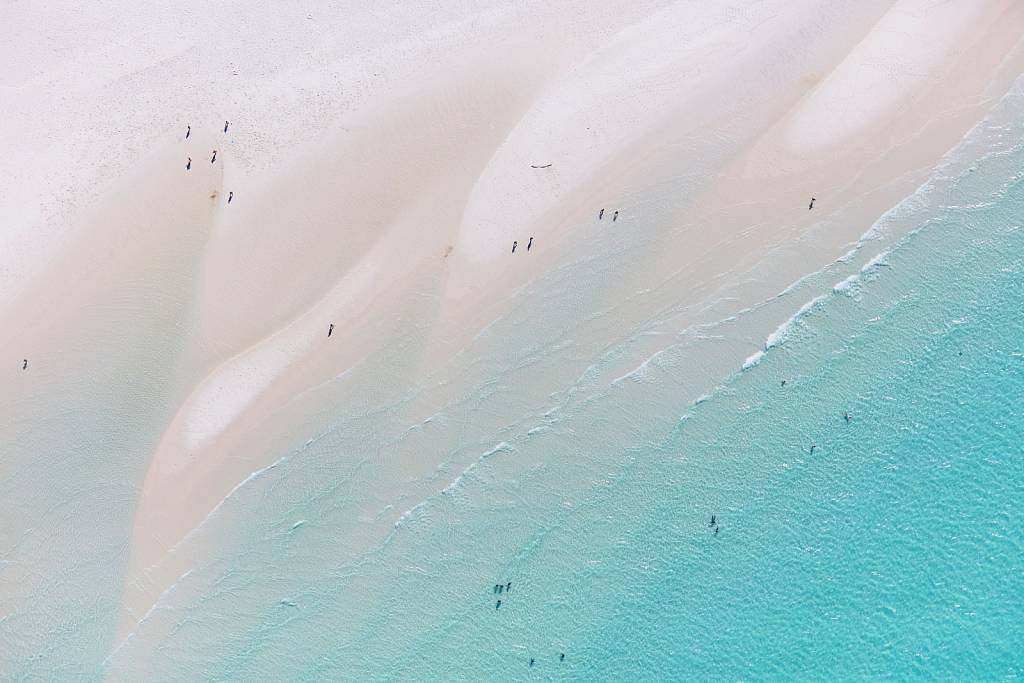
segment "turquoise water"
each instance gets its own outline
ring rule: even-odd
[[[257,480],[232,499],[239,513],[214,556],[181,581],[199,588],[167,595],[161,607],[170,616],[156,651],[136,662],[132,643],[119,656],[126,672],[152,680],[684,680],[873,679],[1014,680],[1024,667],[1024,413],[1024,152],[1019,143],[1022,96],[1018,88],[965,152],[979,158],[952,165],[880,223],[853,255],[812,276],[772,304],[792,310],[815,301],[771,337],[766,354],[697,404],[672,399],[705,377],[690,364],[702,339],[681,343],[637,374],[598,391],[586,375],[486,443],[465,444],[451,460],[475,463],[456,481],[457,470],[437,474],[439,495],[410,503],[410,511],[381,546],[351,557],[345,535],[358,535],[356,512],[373,494],[359,486],[359,465],[345,470],[330,456],[373,439],[372,429],[353,417]],[[495,584],[512,581],[511,592],[495,595]],[[386,444],[373,461],[387,462]],[[487,402],[478,396],[469,413]]]
[[[581,327],[615,324],[592,315],[635,257],[596,241],[592,253],[528,286],[509,314],[479,339],[463,364],[487,380],[439,410],[435,419],[410,427],[401,365],[421,343],[416,321],[350,381],[318,390],[324,409],[286,435],[267,468],[238,486],[185,550],[197,558],[127,642],[114,639],[134,487],[153,444],[87,443],[69,461],[67,508],[51,509],[66,537],[26,540],[38,562],[11,563],[0,577],[9,584],[42,577],[0,621],[0,677],[39,679],[212,680],[871,680],[875,679],[1014,680],[1024,666],[1024,415],[1024,91],[1018,86],[927,184],[868,231],[852,253],[736,318],[696,325],[634,372],[623,371],[621,346],[581,358]],[[761,319],[782,320],[796,312],[739,371],[751,349],[741,333]],[[563,389],[538,401],[516,381],[524,367],[556,377]],[[395,475],[426,484],[382,514],[381,482]],[[63,412],[70,431],[109,421],[113,433],[121,414],[95,415],[77,405]],[[410,457],[443,448],[443,465],[426,477],[403,470]],[[48,463],[29,460],[6,483],[11,493],[46,474]],[[659,326],[654,314],[621,345],[627,346]],[[407,510],[382,542],[380,526]],[[144,430],[155,443],[163,417]]]
[[[585,377],[487,442],[460,447],[472,468],[438,474],[438,495],[416,502],[384,544],[352,558],[344,549],[359,502],[373,496],[328,457],[373,437],[348,421],[238,494],[233,540],[187,578],[202,588],[163,601],[172,618],[156,652],[125,669],[150,679],[275,680],[824,680],[1014,680],[1024,667],[1024,407],[1024,149],[1020,148],[1021,93],[1017,89],[964,153],[978,157],[952,165],[880,223],[855,254],[815,274],[772,304],[794,311],[805,301],[816,302],[772,335],[765,355],[696,404],[672,399],[704,376],[688,364],[702,341],[683,342],[638,374],[599,391]],[[497,596],[494,585],[511,581],[511,591]]]
[[[803,316],[795,334],[712,398],[696,407],[664,443],[624,454],[628,464],[569,510],[546,514],[521,504],[519,514],[536,518],[528,541],[513,548],[494,581],[507,575],[515,581],[504,612],[492,610],[487,580],[480,580],[478,604],[450,610],[410,642],[370,650],[389,653],[359,671],[404,680],[436,676],[465,679],[540,677],[600,680],[655,679],[906,679],[1001,680],[1017,678],[1024,663],[1024,512],[1024,446],[1024,295],[1024,155],[1019,147],[981,160],[962,178],[901,216],[921,229],[901,241],[877,266]],[[415,546],[419,551],[434,543],[457,554],[474,554],[477,537],[500,543],[494,531],[468,520]],[[355,653],[341,650],[329,676],[343,675]],[[410,581],[410,595],[433,590],[430,580]],[[402,635],[382,622],[374,626],[401,642]],[[722,531],[713,536],[707,523],[714,513]]]

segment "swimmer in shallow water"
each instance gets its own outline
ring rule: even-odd
[[[496,610],[500,608],[502,601],[499,599],[496,604]]]
[[[620,211],[616,210],[613,215],[613,222],[615,222]]]
[[[27,369],[27,359],[24,359],[23,362],[23,370]]]

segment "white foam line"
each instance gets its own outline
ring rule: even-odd
[[[228,494],[212,508],[198,525],[191,530],[168,551],[168,555],[175,553],[181,545],[185,543],[204,527],[233,495],[248,483],[260,477],[264,474],[274,469],[287,460],[288,456],[283,456],[272,464],[252,472],[244,479],[234,486]],[[147,572],[154,568],[159,566],[160,563],[147,569]]]
[[[233,487],[229,493],[211,509],[199,524],[191,530],[169,550],[165,557],[176,552],[181,545],[185,543],[207,524],[230,498],[245,485],[277,467],[288,459],[285,455],[270,465],[254,471]],[[193,569],[189,569],[167,588],[163,591],[155,602],[137,623],[135,629],[105,658],[103,665],[107,664],[112,657],[134,637],[140,626],[151,617],[154,612],[160,607],[162,602],[177,586],[181,581],[191,574]],[[145,570],[146,574],[163,564],[163,560]],[[304,520],[291,527],[294,529],[306,522]]]
[[[193,569],[189,569],[182,574],[169,586],[164,590],[153,604],[146,612],[136,623],[135,627],[107,656],[100,665],[105,667],[113,657],[126,645],[133,639],[143,624],[159,609],[163,607],[162,603],[177,587],[181,581],[185,579],[192,573]]]
[[[833,292],[840,294],[844,294],[850,291],[859,278],[859,274],[853,274],[833,286]]]
[[[766,351],[782,344],[788,337],[795,323],[816,307],[827,299],[829,295],[819,295],[804,304],[798,311],[785,321],[772,333],[766,338],[765,347]]]
[[[407,519],[415,512],[426,505],[428,501],[422,501],[422,502],[411,508],[405,511],[394,524],[395,529],[399,528],[405,521]],[[387,540],[385,538],[385,543]]]
[[[489,457],[499,452],[511,451],[512,447],[506,442],[502,441],[494,447],[481,455],[476,461],[471,464],[461,473],[446,487],[442,490],[442,494],[446,495],[457,488],[460,484],[464,477],[468,475]]]
[[[835,260],[838,263],[846,263],[851,260],[858,252],[860,248],[859,244],[857,244],[844,254]]]
[[[758,365],[764,357],[767,351],[783,344],[789,337],[795,324],[814,309],[827,300],[828,294],[817,296],[804,304],[800,309],[777,327],[765,340],[764,348],[749,356],[740,367],[742,371],[748,370]]]
[[[863,274],[880,266],[888,265],[887,259],[889,255],[889,250],[885,250],[877,254],[871,259],[860,269]]]
[[[795,290],[809,279],[823,272],[820,270],[808,273],[800,277],[789,285],[779,293],[769,299],[769,301],[780,298],[789,294]],[[855,253],[856,249],[853,249],[845,255],[836,260],[840,262],[845,258],[850,257]]]
[[[865,263],[858,273],[853,274],[833,286],[833,293],[846,295],[853,290],[855,286],[865,277],[880,267],[888,265],[887,259],[891,250],[883,250]]]
[[[742,370],[747,370],[756,366],[761,362],[765,354],[764,350],[758,350],[744,361],[741,367]]]
[[[626,379],[641,379],[645,376],[648,365],[658,357],[678,344],[672,344],[667,347],[658,351],[647,358],[635,368],[612,381],[610,385],[615,385]]]
[[[491,456],[499,452],[512,451],[511,445],[503,441],[479,456],[477,460],[471,464],[461,473],[447,486],[441,491],[442,495],[447,495],[458,487],[466,475],[470,473],[484,461]],[[393,528],[383,541],[381,547],[386,546],[397,531],[410,517],[430,503],[430,499],[427,499],[408,509],[394,522]]]
[[[442,495],[447,495],[458,487],[461,483],[464,477],[470,473],[485,460],[496,453],[506,451],[511,451],[512,447],[506,442],[502,441],[491,449],[480,455],[476,461],[471,464],[441,491]],[[430,500],[427,499],[408,509],[394,522],[393,529],[383,541],[383,545],[387,545],[392,537],[403,524],[415,513],[429,504]]]

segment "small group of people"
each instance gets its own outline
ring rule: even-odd
[[[564,662],[566,654],[562,651],[559,655],[559,662]],[[535,658],[530,658],[529,663],[529,667],[533,667],[536,661]]]
[[[493,590],[494,594],[501,594],[506,593],[511,591],[511,580],[505,584],[495,584],[495,585]],[[502,599],[497,599],[495,610],[499,609],[502,603]]]
[[[518,245],[518,241],[513,241],[511,253],[515,253]],[[532,248],[533,237],[530,237],[527,246],[527,252]]]
[[[612,217],[612,221],[615,222],[620,211],[616,210],[615,210]],[[605,208],[602,208],[599,212],[599,220],[603,220],[603,216],[605,212]]]
[[[187,125],[187,129],[185,139],[187,139],[190,137],[191,127],[190,125]],[[224,132],[226,133],[228,129],[229,125],[229,121],[225,120],[223,131]]]
[[[842,416],[846,424],[850,424],[852,420],[852,417],[848,411],[844,411]],[[812,442],[809,449],[809,454],[813,455],[818,445]],[[785,381],[783,381],[783,385],[785,385]]]
[[[212,151],[210,163],[212,164],[216,162],[217,155],[218,151],[216,149]],[[192,160],[191,157],[187,157],[186,169],[187,171],[191,169]],[[187,124],[185,139],[189,139],[191,132],[191,126]],[[229,120],[225,120],[223,130],[223,132],[227,132],[230,124]],[[227,202],[229,205],[233,198],[233,191],[229,191]]]
[[[504,584],[494,584],[493,589],[493,594],[501,595],[501,594],[510,592],[512,583],[513,582],[509,581]],[[559,653],[559,661],[563,662],[566,656],[564,652]],[[533,667],[536,661],[536,658],[530,658],[528,666]],[[499,598],[496,603],[495,610],[500,609],[502,602]]]

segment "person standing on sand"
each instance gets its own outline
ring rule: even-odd
[[[27,369],[27,359],[24,359],[23,362],[23,370]]]
[[[191,128],[188,124],[185,139],[188,139],[190,135],[190,132]]]
[[[812,210],[814,205],[815,199],[817,198],[812,197],[809,204],[808,210]]]
[[[528,243],[527,248],[528,252],[531,248],[532,246],[533,237],[530,237]]]
[[[227,202],[229,204],[231,203],[233,196],[233,191],[229,191],[229,196]]]
[[[613,215],[613,222],[615,222],[620,211],[616,210]]]
[[[518,242],[514,240],[512,248],[513,255],[517,247]]]
[[[335,324],[330,324],[329,327],[328,337],[329,339],[333,331],[334,325]]]
[[[214,149],[213,154],[211,159],[211,163],[214,163],[216,159],[217,151],[215,150]]]
[[[605,209],[602,208],[599,213],[599,220],[602,220]]]
[[[223,131],[224,132],[226,133],[228,129],[229,125],[229,121],[225,120],[225,123]]]
[[[189,157],[187,162],[186,169],[186,170],[190,170],[191,164],[191,158]]]

